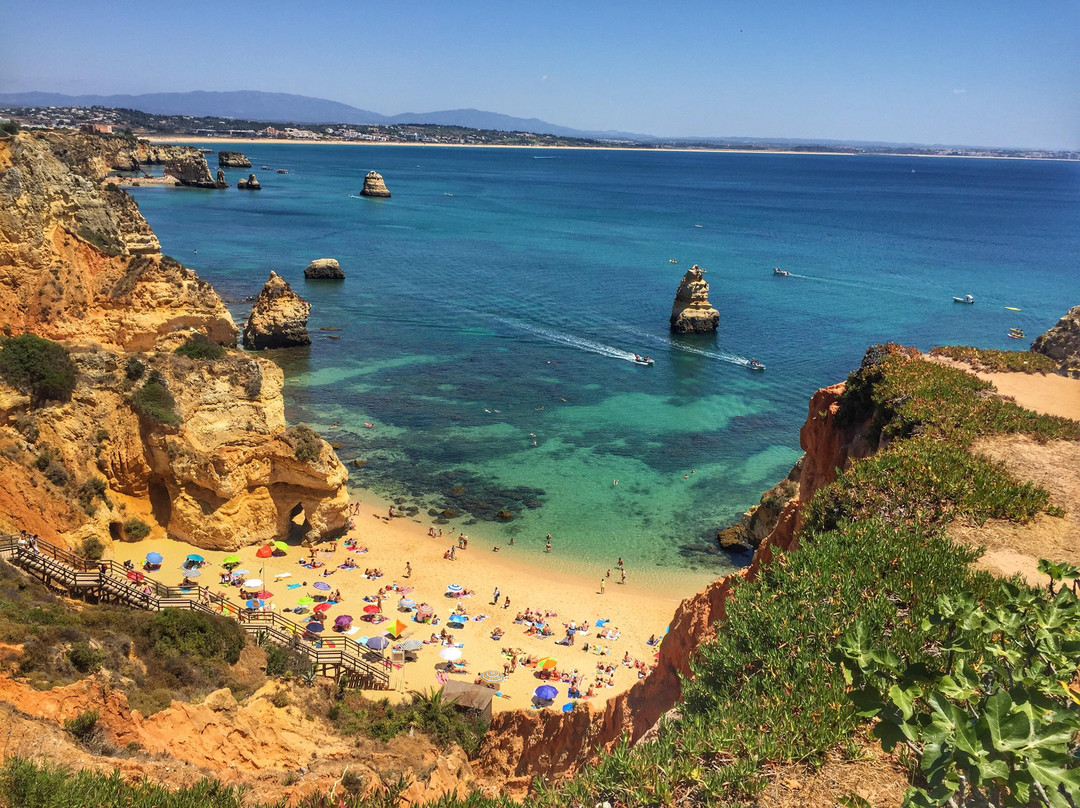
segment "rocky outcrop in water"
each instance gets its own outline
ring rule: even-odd
[[[372,197],[384,197],[389,198],[391,194],[385,184],[382,176],[378,172],[370,171],[365,177],[361,195]]]
[[[159,241],[141,215],[133,197],[124,191],[104,189],[101,185],[113,161],[116,138],[98,144],[96,136],[78,134],[34,136],[26,133],[0,143],[0,318],[14,334],[26,331],[55,340],[90,341],[127,350],[150,350],[158,338],[179,329],[196,328],[220,344],[236,344],[236,330],[227,309],[212,288],[188,268],[161,254]]]
[[[217,187],[203,154],[193,150],[193,153],[179,155],[166,162],[164,169],[166,175],[172,177],[182,186],[189,187],[213,189]]]
[[[224,168],[249,168],[253,166],[250,161],[243,153],[232,151],[218,151],[218,166]]]
[[[257,297],[243,332],[243,343],[246,348],[255,350],[310,345],[311,341],[307,331],[307,322],[310,311],[310,304],[294,292],[288,283],[274,272],[270,272],[270,277]]]
[[[1031,350],[1044,355],[1059,363],[1059,372],[1080,379],[1080,305],[1069,310],[1056,325],[1037,338],[1031,346]]]
[[[261,190],[261,184],[254,173],[249,173],[247,180],[240,180],[237,184],[238,189],[255,190]]]
[[[310,279],[344,279],[345,275],[338,261],[332,258],[323,258],[312,261],[304,271],[305,278]]]
[[[719,313],[708,301],[709,284],[703,279],[704,271],[695,264],[684,275],[676,294],[670,318],[670,329],[676,333],[707,333],[716,331],[719,321]]]
[[[228,187],[228,183],[224,171],[220,167],[217,171],[215,181],[215,186],[219,189],[224,189]]]

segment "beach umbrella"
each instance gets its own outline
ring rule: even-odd
[[[263,586],[263,581],[257,578],[253,578],[246,581],[243,585],[244,588],[250,589],[261,590]]]
[[[186,559],[193,562],[200,563],[205,560],[203,556],[198,554],[189,554]]]
[[[163,560],[163,555],[155,551],[151,551],[146,554],[146,561],[150,564],[161,564]]]
[[[376,650],[383,650],[391,643],[386,637],[380,636],[369,638],[366,642],[367,647]]]
[[[316,621],[314,621],[307,624],[305,628],[308,632],[315,633],[320,633],[325,630],[323,624]]]
[[[246,569],[237,569],[232,572],[232,577],[235,577],[248,574],[250,572]]]
[[[267,558],[272,556],[273,552],[273,547],[269,545],[266,545],[261,547],[256,553],[256,556],[260,558]]]
[[[562,712],[572,712],[574,709],[574,704],[571,702],[567,702],[569,703],[564,704],[562,708]]]
[[[340,627],[338,628],[349,626],[352,622],[354,618],[350,615],[344,614],[338,616],[335,620],[335,626]]]
[[[246,601],[247,608],[252,609],[260,608],[264,605],[264,601],[260,599],[250,599]]]
[[[459,584],[455,583],[452,583],[447,586],[447,592],[454,594],[462,593],[463,587]]]
[[[317,581],[312,585],[315,589],[323,591],[329,591],[331,588],[329,584],[323,581]]]
[[[313,607],[313,611],[317,613],[322,613],[327,611],[331,608],[331,604],[327,603],[320,603]]]
[[[417,613],[420,615],[430,615],[434,613],[433,607],[425,603],[420,605],[417,609]]]
[[[310,596],[302,596],[297,600],[297,605],[309,605],[313,603],[314,599]]]
[[[374,614],[379,613],[380,610],[378,604],[371,604],[364,607],[362,611],[366,614]]]
[[[460,659],[463,654],[462,650],[459,648],[453,647],[449,647],[444,649],[440,652],[440,656],[443,660],[452,661]]]
[[[423,647],[423,641],[416,639],[407,639],[400,643],[401,649],[405,651],[416,651]]]
[[[537,669],[540,670],[551,669],[557,667],[557,660],[552,657],[543,657],[537,663]]]
[[[180,568],[183,573],[185,578],[193,579],[201,576],[202,572],[194,568]]]
[[[506,678],[504,673],[502,671],[494,670],[489,670],[481,673],[478,677],[484,682],[490,684],[501,682]]]
[[[401,598],[398,602],[399,607],[406,609],[414,608],[416,604],[414,600],[409,598]]]
[[[239,556],[235,555],[231,555],[222,560],[222,564],[225,565],[237,564],[241,563]]]
[[[551,685],[542,685],[534,690],[534,696],[539,699],[547,701],[552,700],[558,696],[558,689]]]
[[[399,620],[395,620],[393,624],[386,630],[386,633],[396,638],[400,636],[407,627],[406,624]]]
[[[273,593],[268,591],[264,590],[257,593],[256,596],[257,598],[266,599],[273,597]]]
[[[273,548],[278,551],[285,553],[288,553],[289,546],[283,541],[278,540],[278,541],[273,542]]]

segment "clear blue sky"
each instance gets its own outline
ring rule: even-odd
[[[610,129],[667,136],[784,137],[1080,149],[1080,4],[1079,0],[852,2],[745,0],[739,2],[562,0],[479,2],[472,0],[356,0],[162,3],[151,0],[7,0],[0,24],[0,92],[37,91],[104,94],[202,90],[261,90],[324,97],[386,114],[472,107],[584,129]]]

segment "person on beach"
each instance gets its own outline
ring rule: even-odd
[[[406,578],[410,578],[412,573],[411,563],[407,561],[404,576]]]
[[[625,584],[626,580],[626,574],[625,569],[621,569],[620,571],[621,575],[621,579],[620,582],[621,584]]]
[[[602,577],[600,580],[600,594],[604,594],[605,588],[605,583],[606,579]]]
[[[510,600],[509,596],[505,596],[504,604],[503,605],[503,609],[505,610],[509,609],[510,605]]]
[[[552,544],[551,539],[551,534],[547,534],[546,539],[546,548],[545,552],[551,553]]]
[[[617,566],[620,570],[624,568],[624,563],[623,558],[619,557],[617,562]]]

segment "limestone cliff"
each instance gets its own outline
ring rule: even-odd
[[[272,271],[268,280],[257,297],[243,332],[243,341],[246,348],[255,350],[306,345],[312,344],[306,327],[311,305],[292,290],[289,284]]]
[[[1032,351],[1046,355],[1059,363],[1059,372],[1080,379],[1080,306],[1075,306],[1066,313],[1055,326],[1037,338],[1031,346]]]
[[[94,144],[91,135],[22,135],[0,142],[0,325],[9,334],[31,333],[68,344],[79,373],[71,401],[34,403],[3,383],[0,389],[0,530],[28,529],[54,541],[71,543],[92,535],[107,541],[122,537],[123,505],[171,535],[205,547],[234,548],[288,534],[296,517],[311,537],[331,534],[345,526],[347,506],[346,471],[328,445],[312,433],[285,428],[281,370],[269,361],[230,352],[213,359],[188,359],[173,352],[194,334],[205,334],[211,342],[235,345],[236,330],[217,293],[191,270],[160,254],[157,241],[129,194],[102,189],[99,177],[80,173],[87,166],[108,164],[108,149]],[[151,380],[157,385],[140,400],[138,394]]]
[[[91,135],[21,135],[0,143],[0,306],[5,324],[16,333],[27,331],[55,340],[90,341],[131,350],[151,349],[156,339],[176,329],[194,327],[206,332],[215,342],[234,344],[237,332],[225,307],[213,289],[193,272],[161,254],[159,243],[129,194],[99,187],[103,175],[82,173],[95,166],[103,173],[115,154],[94,146]]]
[[[382,176],[378,172],[370,171],[365,177],[362,190],[360,195],[372,197],[384,197],[389,198],[391,194],[386,186]]]
[[[252,167],[250,160],[242,152],[228,151],[223,150],[218,152],[218,163],[219,167],[239,168],[248,168]]]
[[[670,317],[670,329],[676,333],[707,333],[716,331],[719,323],[719,313],[708,301],[709,284],[703,279],[704,271],[695,264],[686,272],[677,290]]]

